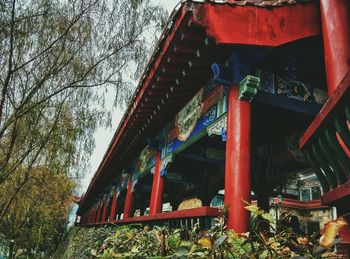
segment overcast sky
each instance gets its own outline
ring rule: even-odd
[[[81,192],[85,192],[93,176],[102,160],[103,156],[105,153],[110,143],[114,133],[117,128],[124,113],[124,110],[122,110],[118,107],[113,107],[113,102],[114,100],[112,95],[107,101],[106,106],[113,110],[112,127],[108,129],[102,127],[97,129],[94,135],[96,144],[95,148],[91,157],[91,170],[85,174],[80,191]],[[151,0],[152,2],[161,4],[167,9],[169,14],[170,14],[176,5],[180,0]]]

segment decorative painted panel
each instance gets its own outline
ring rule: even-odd
[[[208,127],[207,128],[207,132],[209,137],[210,137],[214,135],[223,136],[223,135],[226,131],[227,125],[227,115],[225,115],[221,117],[215,122]],[[226,138],[222,140],[225,141],[226,139]]]
[[[309,103],[324,104],[327,99],[327,92],[309,84],[296,80],[297,79],[285,78],[279,76],[274,73],[260,70],[256,70],[254,74],[260,78],[260,82],[259,91],[267,92],[272,94],[279,95],[283,95],[289,98]]]
[[[133,165],[134,170],[132,170],[136,173],[135,175],[136,179],[140,175],[147,172],[148,171],[155,165],[155,157],[156,151],[152,150],[149,150],[148,147],[145,147],[141,152],[137,159],[134,160]]]
[[[211,82],[210,82],[200,90],[182,110],[178,114],[175,118],[174,122],[169,124],[168,127],[167,139],[166,144],[162,151],[162,158],[163,158],[174,152],[179,152],[205,134],[206,134],[206,128],[214,122],[219,117],[227,112],[227,98],[224,94],[226,89],[220,85],[216,86]]]

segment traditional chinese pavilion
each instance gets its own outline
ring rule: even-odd
[[[172,14],[153,55],[142,77],[129,106],[96,173],[80,203],[78,213],[81,225],[118,224],[141,222],[148,224],[189,224],[195,221],[205,225],[208,219],[219,216],[218,207],[212,206],[219,193],[224,193],[224,204],[229,205],[227,226],[238,232],[247,232],[250,214],[244,208],[254,192],[260,207],[265,208],[269,206],[268,198],[274,190],[274,186],[282,179],[287,179],[303,170],[312,170],[317,176],[323,188],[322,204],[337,206],[339,216],[350,212],[350,130],[350,29],[349,24],[350,12],[348,0],[209,0],[184,1]],[[350,242],[349,228],[342,232],[343,242]],[[192,198],[195,204],[184,206],[183,202]]]

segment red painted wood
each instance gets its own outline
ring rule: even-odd
[[[109,221],[111,221],[115,220],[116,216],[117,208],[117,194],[118,193],[114,192],[112,203],[112,204],[110,212]]]
[[[92,209],[89,219],[89,223],[92,223],[93,222],[95,209]]]
[[[350,157],[350,151],[347,147],[345,143],[337,131],[336,133],[336,137],[340,145],[348,157],[349,159]],[[350,131],[350,128],[349,129]]]
[[[349,181],[341,185],[339,185],[335,188],[332,190],[324,194],[321,198],[322,204],[333,206],[337,205],[337,201],[339,201],[343,199],[348,198],[349,203],[350,201],[350,179]],[[348,202],[343,205],[348,206]]]
[[[299,145],[300,149],[304,148],[304,147],[316,132],[318,128],[320,128],[322,124],[326,123],[326,120],[331,117],[333,113],[337,111],[335,106],[342,101],[346,102],[347,95],[350,90],[350,70],[349,70],[332,95],[327,101],[318,114],[307,129],[304,134],[300,140]]]
[[[103,207],[103,211],[101,220],[102,222],[106,222],[107,220],[107,215],[108,203],[108,199],[106,196]]]
[[[251,104],[247,102],[238,99],[239,86],[237,85],[229,87],[228,101],[227,124],[226,156],[225,163],[225,196],[224,201],[225,205],[229,205],[228,213],[227,226],[228,229],[234,229],[237,233],[247,232],[249,225],[249,213],[244,207],[246,206],[245,201],[250,203],[250,142],[251,120]]]
[[[198,208],[185,210],[168,212],[160,213],[153,215],[137,217],[130,218],[117,221],[119,223],[135,222],[150,221],[158,220],[171,219],[183,218],[200,217],[208,216],[213,217],[219,216],[219,212],[217,208],[205,207],[202,207]]]
[[[159,213],[154,215],[135,217],[131,217],[127,219],[124,219],[115,221],[107,222],[112,224],[125,223],[141,222],[150,221],[155,221],[171,219],[191,218],[198,217],[216,217],[220,215],[219,209],[205,206],[203,207],[185,210],[168,212]],[[99,223],[91,224],[89,225],[100,225]]]
[[[94,210],[92,210],[90,218],[89,223],[92,223],[94,220],[95,212],[95,208],[92,209]]]
[[[310,210],[311,209],[323,209],[328,208],[327,206],[323,205],[322,206],[321,200],[303,201],[295,200],[293,199],[283,198],[282,202],[279,203],[280,206],[288,207],[293,208]]]
[[[97,213],[96,217],[95,222],[101,222],[101,212],[102,206],[99,205],[97,209]]]
[[[160,175],[161,171],[161,152],[157,150],[156,155],[156,161],[153,179],[152,189],[150,203],[150,215],[154,215],[162,212],[163,191],[164,189],[164,178]]]
[[[173,17],[173,24],[171,28],[163,33],[164,38],[159,43],[159,49],[155,54],[148,65],[143,77],[133,96],[133,101],[122,120],[121,124],[114,136],[102,161],[90,184],[81,204],[81,209],[84,210],[85,205],[85,201],[89,200],[103,187],[101,183],[102,176],[107,174],[106,167],[107,163],[111,160],[113,155],[118,154],[114,157],[124,158],[124,144],[134,137],[135,132],[130,131],[124,139],[127,130],[141,108],[145,96],[147,96],[155,77],[160,75],[162,68],[169,68],[165,61],[169,57],[174,57],[173,47],[181,40],[181,32],[185,33],[193,29],[193,26],[202,25],[218,44],[247,44],[275,46],[304,37],[320,34],[319,18],[319,14],[317,2],[300,4],[269,9],[250,6],[240,7],[235,7],[224,5],[196,4],[195,6],[201,6],[194,10],[195,14],[194,22],[186,24],[191,14],[192,16],[192,9],[181,7],[179,11]],[[144,123],[144,117],[149,117],[149,112],[143,116],[139,116],[133,124]],[[199,58],[194,57],[192,63],[199,61],[201,65],[206,62],[203,57]],[[217,48],[209,52],[211,54],[215,52],[215,57],[219,56]],[[157,93],[169,89],[169,83],[165,89],[157,90]],[[212,62],[213,55],[208,55],[208,62]],[[189,66],[186,60],[183,68]],[[152,107],[154,107],[159,103],[155,102]],[[203,33],[203,41],[205,36]]]
[[[339,235],[342,240],[341,242],[342,244],[346,244],[350,245],[350,220],[348,217],[347,220],[348,226],[343,227],[339,232]]]
[[[93,223],[97,222],[97,218],[98,208],[95,208],[94,211],[94,215],[92,221]]]
[[[237,6],[233,7],[228,5],[213,5],[209,3],[194,6],[194,22],[205,28],[207,35],[215,40],[216,44],[241,44],[265,46],[277,46],[300,39],[321,34],[319,7],[316,1],[310,1],[310,3],[301,4],[297,4],[289,6],[283,6],[276,8],[262,8],[254,6]]]
[[[88,214],[87,219],[87,223],[90,223],[91,221],[92,211],[89,211]]]
[[[322,27],[322,31],[324,44],[325,62],[327,79],[328,95],[331,96],[334,92],[343,78],[350,68],[350,5],[348,0],[340,0],[334,1],[324,0],[320,0]]]
[[[91,182],[86,193],[87,195],[92,187],[94,186],[97,179],[106,164],[110,159],[112,155],[115,150],[116,145],[120,139],[128,123],[136,108],[140,102],[143,96],[148,88],[149,84],[157,70],[160,63],[164,55],[168,49],[170,43],[186,15],[187,14],[187,10],[183,8],[180,9],[178,17],[174,23],[173,28],[167,36],[166,34],[166,40],[161,48],[158,50],[156,58],[153,62],[153,64],[147,64],[150,68],[147,72],[146,78],[142,81],[137,89],[134,94],[135,97],[133,101],[133,105],[128,107],[128,110],[125,114],[120,125],[113,138],[113,140],[109,146],[100,165]],[[166,32],[165,30],[163,34]]]
[[[123,218],[126,219],[130,217],[132,217],[133,201],[132,183],[132,175],[130,174],[128,185],[126,198],[125,200],[124,213]]]

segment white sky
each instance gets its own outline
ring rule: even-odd
[[[101,162],[104,155],[110,143],[115,131],[117,128],[124,113],[124,110],[122,110],[118,107],[113,107],[114,96],[110,95],[111,98],[107,98],[106,103],[106,108],[110,107],[113,112],[112,121],[112,127],[108,129],[101,127],[97,129],[94,135],[95,140],[96,144],[95,148],[91,156],[91,168],[89,172],[86,172],[81,184],[80,193],[85,192],[90,182],[98,167]],[[169,14],[170,14],[176,5],[180,0],[151,0],[152,3],[158,3],[162,5],[167,9]]]

